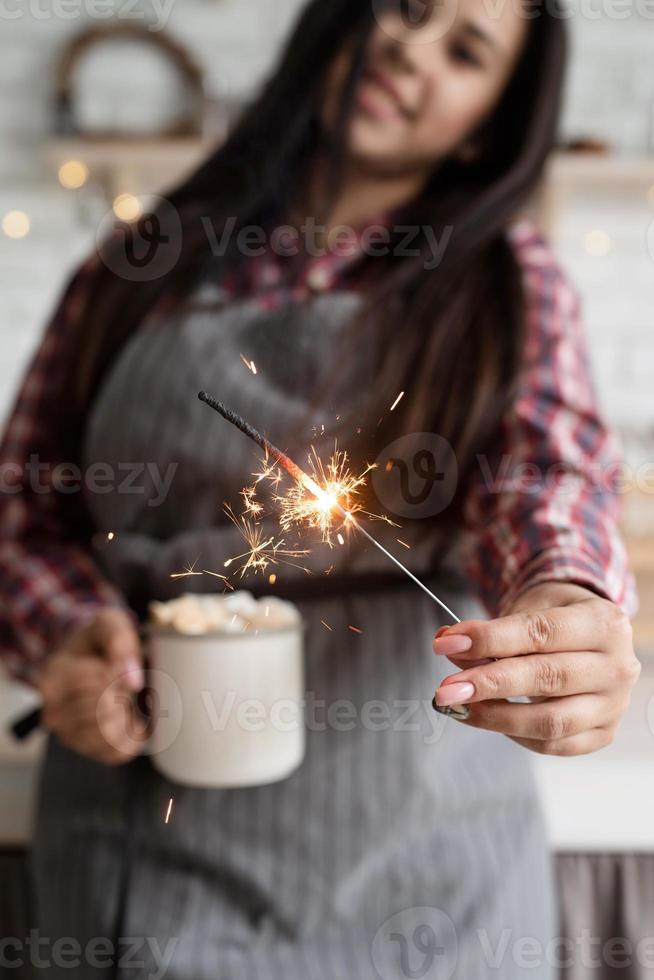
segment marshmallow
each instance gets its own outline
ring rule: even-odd
[[[239,591],[232,593],[211,595],[188,593],[167,602],[152,601],[149,605],[150,620],[156,625],[166,627],[187,635],[201,635],[216,632],[220,632],[231,635],[250,631],[263,632],[298,624],[301,620],[300,613],[293,604],[273,596],[256,600],[250,592]]]

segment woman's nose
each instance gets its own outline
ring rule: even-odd
[[[426,79],[430,79],[437,76],[441,69],[445,54],[446,37],[434,37],[428,26],[422,32],[408,26],[403,25],[393,30],[393,36],[389,37],[384,54],[389,62],[397,72]]]

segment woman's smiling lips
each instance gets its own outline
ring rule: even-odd
[[[388,75],[374,69],[367,69],[363,75],[357,95],[357,100],[361,108],[369,114],[381,120],[386,121],[400,118],[405,119],[409,118],[411,114],[403,102],[398,90]]]

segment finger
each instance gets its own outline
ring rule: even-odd
[[[64,673],[62,672],[59,683],[60,691],[60,700],[64,703],[89,695],[98,698],[102,692],[112,680],[111,672],[103,662],[91,657],[87,657],[76,662],[72,661]]]
[[[124,677],[128,686],[135,690],[140,690],[144,685],[144,679],[142,665],[143,658],[139,636],[131,619],[122,610],[102,610],[94,622],[94,640],[104,656],[114,669],[115,676]]]
[[[132,702],[115,706],[110,710],[102,710],[102,704],[98,705],[97,699],[87,698],[73,704],[66,715],[60,714],[59,723],[55,729],[59,737],[78,752],[107,761],[113,755],[120,758],[133,757],[141,751],[147,735],[147,725],[140,719]]]
[[[135,703],[133,694],[118,684],[116,680],[111,678],[105,667],[105,683],[86,689],[69,689],[63,698],[54,704],[49,706],[50,713],[58,719],[61,724],[74,725],[77,719],[87,718],[104,719],[134,710]]]
[[[59,740],[67,747],[78,754],[97,762],[110,766],[122,765],[132,760],[137,753],[129,751],[122,751],[112,746],[98,734],[97,729],[90,727],[83,733],[65,733],[58,734]]]
[[[619,720],[616,708],[608,698],[602,695],[586,694],[550,699],[539,704],[512,703],[504,700],[484,702],[472,707],[468,718],[464,723],[470,726],[515,737],[548,742],[561,740]]]
[[[615,731],[611,728],[599,727],[590,731],[558,740],[546,741],[511,737],[516,743],[538,754],[565,757],[589,754],[605,747],[613,741]]]
[[[99,661],[97,670],[88,672],[85,677],[79,679],[68,677],[65,686],[63,686],[58,699],[52,706],[65,715],[74,715],[84,703],[98,705],[107,691],[117,686],[117,682],[113,679],[110,670]],[[122,691],[122,685],[119,686]]]
[[[46,705],[43,710],[42,719],[44,726],[60,734],[64,731],[74,734],[91,722],[98,728],[97,716],[102,697],[98,691],[71,694],[57,702]]]
[[[601,599],[589,599],[569,606],[528,611],[489,621],[467,621],[449,628],[446,634],[433,640],[434,652],[447,656],[461,656],[465,659],[505,658],[528,653],[563,652],[569,650],[590,650],[602,652],[616,633],[627,629],[628,620],[616,605]]]
[[[81,690],[98,684],[98,677],[103,668],[96,658],[88,656],[78,659],[69,653],[60,652],[52,656],[46,663],[43,670],[37,678],[37,686],[45,703],[52,705],[64,699],[71,688],[77,686]]]
[[[146,740],[147,732],[147,726],[134,709],[126,712],[115,714],[96,722],[96,726],[105,745],[121,755],[135,756],[140,753]]]
[[[605,691],[623,684],[622,667],[620,662],[605,655],[583,651],[576,653],[520,657],[494,662],[483,667],[467,669],[444,679],[437,695],[449,685],[473,685],[475,691],[466,697],[466,703],[522,696],[535,697],[552,697]]]

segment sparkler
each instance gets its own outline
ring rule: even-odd
[[[454,612],[417,577],[365,529],[354,516],[352,511],[341,503],[342,489],[339,484],[333,485],[327,479],[326,486],[320,486],[317,480],[304,471],[285,453],[279,449],[261,433],[240,416],[202,390],[198,395],[199,399],[246,435],[295,480],[298,485],[314,497],[312,515],[316,521],[319,515],[324,515],[326,519],[336,511],[347,524],[353,527],[392,562],[448,614],[457,623],[461,622]]]
[[[291,550],[285,549],[283,540],[276,541],[273,536],[265,537],[261,526],[243,516],[237,518],[230,507],[226,504],[224,511],[237,528],[248,547],[247,552],[225,560],[224,568],[229,568],[235,561],[245,560],[239,572],[242,579],[248,570],[265,572],[270,564],[276,565],[282,562],[289,564],[295,564],[286,559],[308,555],[308,551]],[[295,565],[305,570],[303,566]]]
[[[298,482],[283,496],[276,495],[275,501],[281,507],[280,524],[286,531],[295,524],[321,530],[323,541],[332,546],[334,500],[338,500],[351,519],[359,512],[372,519],[382,520],[396,527],[390,519],[364,511],[357,498],[361,489],[365,487],[367,473],[376,468],[375,464],[370,465],[358,476],[347,468],[347,453],[336,451],[327,465],[323,464],[313,446],[309,458],[310,474],[305,474],[312,483],[320,489],[320,497],[316,497],[314,489],[307,495],[305,485]],[[267,468],[273,481],[277,487],[281,476],[279,470]],[[336,538],[342,546],[345,542],[343,536],[339,533]]]

